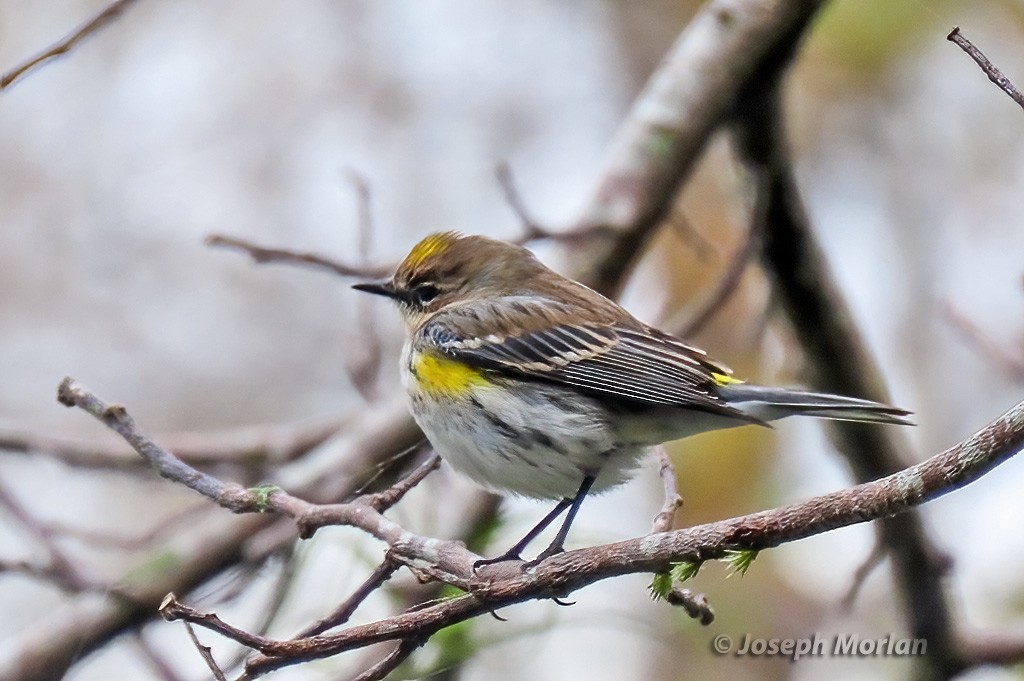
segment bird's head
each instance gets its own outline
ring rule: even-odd
[[[449,305],[474,300],[529,293],[547,277],[556,276],[523,247],[481,236],[463,235],[456,232],[443,232],[429,235],[417,244],[400,264],[391,278],[381,281],[353,285],[355,289],[392,298],[397,303],[405,321],[411,327],[416,327],[426,317]]]

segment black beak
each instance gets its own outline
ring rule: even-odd
[[[368,282],[355,284],[351,287],[357,290],[396,299],[398,295],[393,283],[390,279],[376,282]]]

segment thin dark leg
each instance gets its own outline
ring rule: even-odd
[[[582,503],[595,481],[595,476],[588,475],[583,481],[575,496],[570,502],[569,508],[565,518],[556,536],[549,546],[534,560],[530,561],[530,565],[536,564],[547,558],[564,551],[563,544],[567,537],[570,527],[576,516]]]
[[[563,498],[551,511],[520,540],[507,551],[499,556],[494,558],[478,560],[474,564],[474,569],[487,565],[510,560],[521,560],[521,551],[531,542],[562,513],[573,504],[574,499]]]

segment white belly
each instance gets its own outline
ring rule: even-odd
[[[475,386],[466,396],[455,399],[446,398],[443,405],[434,397],[418,390],[408,374],[408,358],[403,358],[403,379],[410,397],[412,414],[437,452],[454,468],[488,489],[544,499],[573,498],[586,475],[597,476],[592,491],[598,492],[625,482],[639,462],[646,448],[623,444],[591,400],[544,384],[530,383],[525,390],[511,391],[498,385]]]

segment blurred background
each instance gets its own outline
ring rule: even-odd
[[[69,373],[108,400],[124,403],[148,432],[211,430],[329,416],[361,407],[349,370],[365,348],[368,318],[381,355],[379,391],[397,396],[398,319],[383,301],[359,299],[343,279],[287,266],[255,266],[242,255],[203,245],[210,232],[319,252],[350,262],[391,263],[431,230],[452,229],[514,239],[522,229],[494,178],[495,164],[507,160],[532,215],[553,229],[571,223],[591,189],[608,140],[652,70],[700,3],[662,0],[526,0],[516,3],[243,0],[142,2],[90,40],[0,95],[0,427],[101,443],[115,442],[99,424],[54,402],[57,381]],[[913,448],[919,461],[961,440],[1024,396],[1024,125],[1019,108],[944,37],[957,24],[1016,84],[1024,86],[1024,4],[1018,0],[834,0],[814,25],[787,85],[787,114],[801,189],[844,294],[885,372],[894,403],[916,412]],[[718,618],[707,629],[647,595],[647,575],[602,582],[576,594],[573,608],[533,602],[504,612],[510,623],[483,617],[462,633],[464,679],[790,679],[903,678],[910,662],[897,659],[768,660],[715,657],[708,646],[717,633],[768,638],[854,632],[877,639],[904,627],[884,561],[848,609],[841,601],[873,547],[873,531],[861,525],[764,552],[743,579],[709,563],[690,586],[707,594]],[[685,505],[676,522],[692,524],[775,506],[849,485],[849,474],[817,423],[786,422],[771,432],[750,428],[703,436],[670,447]],[[623,301],[637,316],[670,330],[681,328],[711,293],[746,231],[749,197],[726,138],[715,140],[624,292]],[[1012,460],[991,475],[922,509],[930,536],[955,560],[948,579],[956,618],[964,628],[1020,630],[1024,614],[1024,533],[1020,532],[1024,461]],[[50,460],[0,452],[0,484],[44,521],[136,536],[195,497],[160,481],[71,468]],[[796,385],[803,379],[799,349],[773,309],[766,281],[753,265],[729,303],[692,340],[748,379]],[[338,529],[297,547],[297,587],[270,632],[285,637],[333,608],[376,562],[381,548]],[[5,70],[50,44],[105,6],[105,2],[0,0],[0,69]],[[629,485],[586,503],[570,540],[584,546],[643,534],[662,502],[655,464]],[[23,576],[0,576],[0,658],[14,650],[18,633],[64,602],[60,590]],[[456,514],[435,501],[473,496],[471,487],[445,470],[393,513],[416,531],[453,537]],[[116,641],[75,667],[69,679],[165,679],[130,641]],[[204,666],[179,625],[156,622],[144,633],[183,679],[205,678]],[[281,566],[268,565],[231,605],[216,605],[227,586],[212,586],[194,597],[245,627]],[[509,500],[494,548],[499,550],[547,511],[545,505]],[[354,655],[279,672],[280,679],[344,679],[360,668]],[[133,564],[131,555],[72,544],[91,574],[112,578]],[[16,522],[0,521],[2,558],[31,560],[39,549]],[[371,187],[373,227],[369,246],[361,249],[355,170]],[[410,676],[444,667],[444,641],[420,651]],[[1020,668],[975,670],[970,679],[1021,679]],[[542,243],[537,252],[557,269],[561,251]],[[386,615],[383,598],[360,616]],[[231,650],[205,635],[217,654]]]

